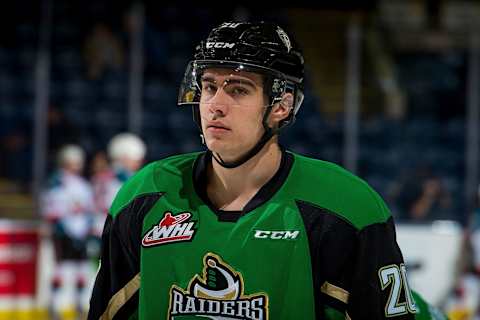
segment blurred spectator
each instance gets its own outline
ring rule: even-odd
[[[479,189],[477,203],[477,207],[471,215],[468,227],[465,231],[465,235],[461,253],[457,267],[457,280],[454,288],[446,301],[446,306],[451,320],[473,319],[476,320],[480,319],[480,303],[479,299],[480,295],[480,187]]]
[[[91,165],[92,179],[91,178],[94,197],[95,207],[95,213],[94,234],[97,239],[100,240],[103,228],[103,225],[107,215],[111,202],[113,199],[120,186],[114,172],[110,166],[107,156],[103,150],[95,154],[92,159]],[[97,249],[94,255],[98,256],[99,247],[97,245]]]
[[[87,74],[90,79],[97,79],[101,77],[105,71],[110,70],[118,71],[123,67],[125,58],[123,45],[119,39],[105,23],[97,23],[94,27],[91,33],[87,38],[85,42],[84,52],[87,65]]]
[[[469,227],[469,237],[471,242],[473,266],[474,270],[478,277],[480,277],[480,187],[479,185],[477,200],[477,206],[472,215]]]
[[[171,53],[172,49],[169,44],[168,37],[168,31],[162,31],[152,25],[148,19],[144,20],[142,26],[138,13],[131,9],[125,12],[123,18],[123,37],[125,42],[128,43],[139,31],[143,40],[144,57],[145,59],[144,64],[145,66],[144,71],[146,75],[162,75],[162,78],[166,80],[170,79],[170,75],[168,73],[168,62],[171,57]]]
[[[393,200],[399,212],[397,212],[397,219],[412,222],[424,222],[439,219],[446,219],[451,218],[452,212],[452,200],[450,194],[443,184],[440,178],[432,173],[428,167],[419,166],[413,174],[397,185],[394,192]]]
[[[420,194],[411,206],[409,212],[411,218],[416,221],[428,220],[434,218],[441,218],[445,216],[445,214],[440,214],[450,208],[450,196],[446,194],[440,179],[437,177],[429,177],[422,182],[422,189]],[[448,211],[446,215],[448,215]]]
[[[75,145],[66,145],[59,150],[58,157],[58,171],[53,174],[48,183],[48,187],[42,195],[42,205],[41,212],[43,217],[51,226],[57,264],[52,282],[53,295],[52,304],[52,309],[57,315],[72,305],[85,312],[85,295],[88,295],[86,284],[90,265],[87,259],[87,242],[92,228],[94,207],[92,190],[89,184],[80,174],[84,168],[85,155],[83,150]],[[71,299],[75,301],[66,301],[58,298],[64,296],[72,286],[77,287],[76,296]]]
[[[6,132],[4,136],[0,138],[1,166],[2,164],[1,175],[13,182],[24,192],[28,191],[28,189],[31,177],[31,162],[32,154],[31,131],[28,125],[20,122],[13,125],[13,127]]]
[[[471,216],[467,230],[467,239],[468,243],[466,247],[470,251],[466,254],[467,258],[466,266],[463,271],[463,274],[460,278],[459,287],[464,295],[463,300],[463,304],[469,306],[471,310],[475,320],[480,319],[480,303],[479,299],[480,295],[480,185],[477,194],[477,205]],[[476,298],[470,298],[474,301],[468,301],[468,296],[472,295]],[[465,292],[468,288],[469,292]]]
[[[468,226],[465,232],[466,235],[463,250],[462,263],[460,266],[461,270],[460,271],[464,278],[468,276],[475,278],[478,284],[477,292],[480,292],[480,185],[477,194],[477,202],[476,207],[471,214]],[[480,300],[479,303],[480,308]]]
[[[49,169],[53,169],[56,163],[55,155],[57,155],[61,147],[69,143],[77,143],[80,137],[80,133],[78,129],[68,120],[62,110],[53,104],[49,106],[47,117],[48,137],[48,153],[49,157],[48,161]]]
[[[47,121],[49,141],[49,150],[56,150],[55,155],[60,148],[68,143],[78,140],[79,132],[75,127],[66,117],[63,111],[56,106],[57,105],[50,105],[48,110]]]
[[[108,184],[103,182],[108,181],[114,179],[114,174],[110,167],[107,156],[104,151],[98,151],[93,157],[91,161],[91,168],[92,184],[94,195],[96,212],[107,214],[108,210],[109,204],[104,200],[106,196],[112,192],[105,188]]]

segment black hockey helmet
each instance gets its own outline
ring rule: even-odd
[[[229,68],[233,70],[255,72],[264,75],[265,83],[264,90],[269,99],[269,106],[281,100],[283,93],[290,92],[294,95],[293,113],[283,124],[287,124],[292,121],[299,109],[303,100],[304,57],[295,44],[281,27],[273,23],[261,22],[257,23],[243,22],[226,22],[213,29],[206,40],[201,42],[196,48],[194,59],[188,64],[180,90],[178,101],[179,105],[199,103],[201,91],[199,80],[205,68]]]
[[[243,71],[257,73],[262,75],[264,92],[268,99],[262,123],[265,131],[262,137],[255,146],[239,159],[231,163],[225,163],[219,156],[214,158],[223,166],[229,168],[237,167],[247,161],[258,153],[273,135],[286,125],[293,123],[296,115],[303,101],[304,57],[296,45],[281,27],[273,23],[261,22],[226,22],[212,30],[206,40],[201,42],[196,48],[193,60],[189,62],[179,92],[178,105],[193,105],[194,119],[201,131],[200,114],[197,106],[200,102],[202,86],[200,80],[205,70],[212,68],[223,68],[232,70],[232,73]],[[270,128],[267,123],[267,119],[274,104],[281,101],[284,93],[291,93],[293,97],[292,110],[287,118],[282,121],[277,128]]]

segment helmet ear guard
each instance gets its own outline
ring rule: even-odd
[[[293,95],[289,94],[284,94],[280,102],[280,104],[284,107],[289,109],[293,109],[293,104],[294,102]]]

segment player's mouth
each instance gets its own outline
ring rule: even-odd
[[[220,133],[230,131],[231,129],[227,127],[227,126],[220,122],[211,122],[207,124],[207,130],[211,131],[212,132]]]

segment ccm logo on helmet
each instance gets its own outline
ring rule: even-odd
[[[292,240],[296,239],[299,234],[299,230],[291,231],[271,231],[259,230],[255,230],[254,238],[260,239],[287,240],[287,239]]]
[[[233,48],[235,45],[235,43],[217,42],[208,42],[206,43],[206,47],[207,49],[214,48]]]

